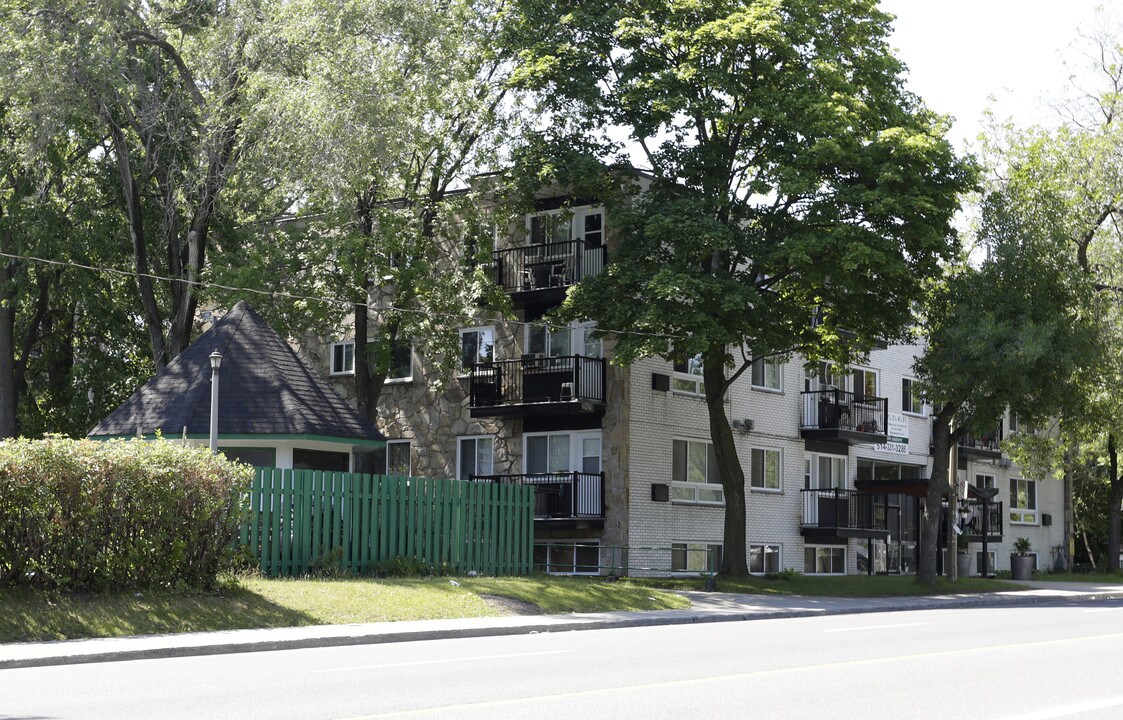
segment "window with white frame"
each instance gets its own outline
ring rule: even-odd
[[[1011,523],[1024,524],[1037,524],[1037,504],[1036,481],[1022,478],[1010,478],[1010,510],[1009,515]]]
[[[750,544],[748,550],[748,568],[750,573],[758,574],[779,573],[781,565],[781,546],[777,544]]]
[[[390,361],[386,377],[387,382],[400,381],[407,381],[412,379],[413,365],[412,342],[407,339],[396,338],[390,348]]]
[[[703,371],[702,356],[699,354],[673,364],[674,375],[671,382],[672,391],[700,395],[705,394],[705,384],[703,378]]]
[[[925,402],[922,395],[919,390],[916,381],[910,378],[902,378],[902,411],[906,413],[911,413],[921,415],[925,414]]]
[[[716,572],[720,566],[722,545],[718,544],[687,542],[672,543],[671,571],[681,573],[691,573]]]
[[[458,447],[457,480],[468,480],[473,476],[488,476],[493,475],[494,441],[493,436],[463,436],[458,439]]]
[[[997,481],[996,476],[989,474],[984,474],[980,473],[975,475],[974,483],[973,484],[976,489],[992,489],[997,488]]]
[[[350,375],[354,374],[354,368],[355,346],[353,341],[344,341],[331,343],[331,362],[330,375]]]
[[[782,390],[782,370],[783,364],[778,358],[768,357],[754,360],[751,369],[751,384],[753,388],[779,391]]]
[[[460,330],[461,346],[461,367],[464,372],[468,372],[474,363],[489,363],[494,361],[494,327],[474,327]]]
[[[1019,421],[1017,415],[1013,411],[1009,411],[1008,421],[1009,433],[1011,436],[1017,434],[1019,431]]]
[[[878,395],[878,376],[877,371],[869,369],[857,368],[851,369],[852,387],[853,394],[860,396],[875,397]]]
[[[846,551],[844,546],[805,546],[805,574],[831,574],[838,575],[845,574]]]
[[[411,444],[409,440],[390,440],[386,442],[385,453],[385,474],[393,476],[411,476]]]
[[[830,390],[842,388],[844,379],[840,372],[824,361],[805,368],[805,391],[817,391]]]
[[[534,564],[536,569],[551,574],[578,575],[594,575],[600,572],[600,549],[598,539],[554,543],[534,544]]]
[[[603,246],[604,234],[604,209],[599,207],[581,206],[547,211],[527,216],[527,240],[529,245],[547,245],[565,243],[571,241],[581,241],[586,249]],[[554,252],[565,249],[554,247]]]
[[[750,482],[751,489],[759,490],[781,491],[781,453],[779,449],[753,448],[751,451]]]
[[[805,489],[821,489],[842,488],[846,486],[847,457],[810,453],[805,458]]]
[[[704,503],[720,503],[725,501],[715,454],[711,443],[693,440],[675,439],[672,443],[672,478],[671,497],[673,501]]]
[[[996,552],[993,550],[987,550],[987,566],[986,571],[989,576],[996,572]],[[975,572],[981,574],[983,571],[983,554],[980,550],[975,552]]]

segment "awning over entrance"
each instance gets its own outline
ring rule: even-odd
[[[916,479],[891,479],[865,480],[859,479],[855,481],[855,486],[859,491],[878,494],[898,494],[916,497],[924,497],[927,493],[929,481],[926,477]]]

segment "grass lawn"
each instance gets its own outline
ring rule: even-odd
[[[10,642],[288,626],[490,616],[504,613],[481,596],[498,596],[523,601],[544,613],[589,612],[616,610],[651,610],[689,607],[689,602],[680,596],[628,581],[609,583],[597,579],[536,576],[528,578],[456,578],[457,587],[447,578],[395,579],[270,579],[253,576],[230,580],[214,593],[168,592],[123,593],[91,595],[0,590],[0,643]]]

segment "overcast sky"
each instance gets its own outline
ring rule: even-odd
[[[981,117],[992,94],[996,98],[995,113],[1000,117],[1014,117],[1018,124],[1049,123],[1054,117],[1045,100],[1063,93],[1067,74],[1060,58],[1078,37],[1079,28],[1091,28],[1098,8],[1120,0],[916,0],[880,0],[881,9],[897,16],[892,42],[899,58],[909,66],[908,86],[935,111],[956,116],[951,138],[961,150],[979,134]]]

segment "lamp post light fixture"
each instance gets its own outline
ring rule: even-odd
[[[216,349],[209,356],[212,371],[211,382],[211,398],[210,413],[209,436],[209,448],[212,453],[217,453],[218,419],[219,373],[223,357]]]

